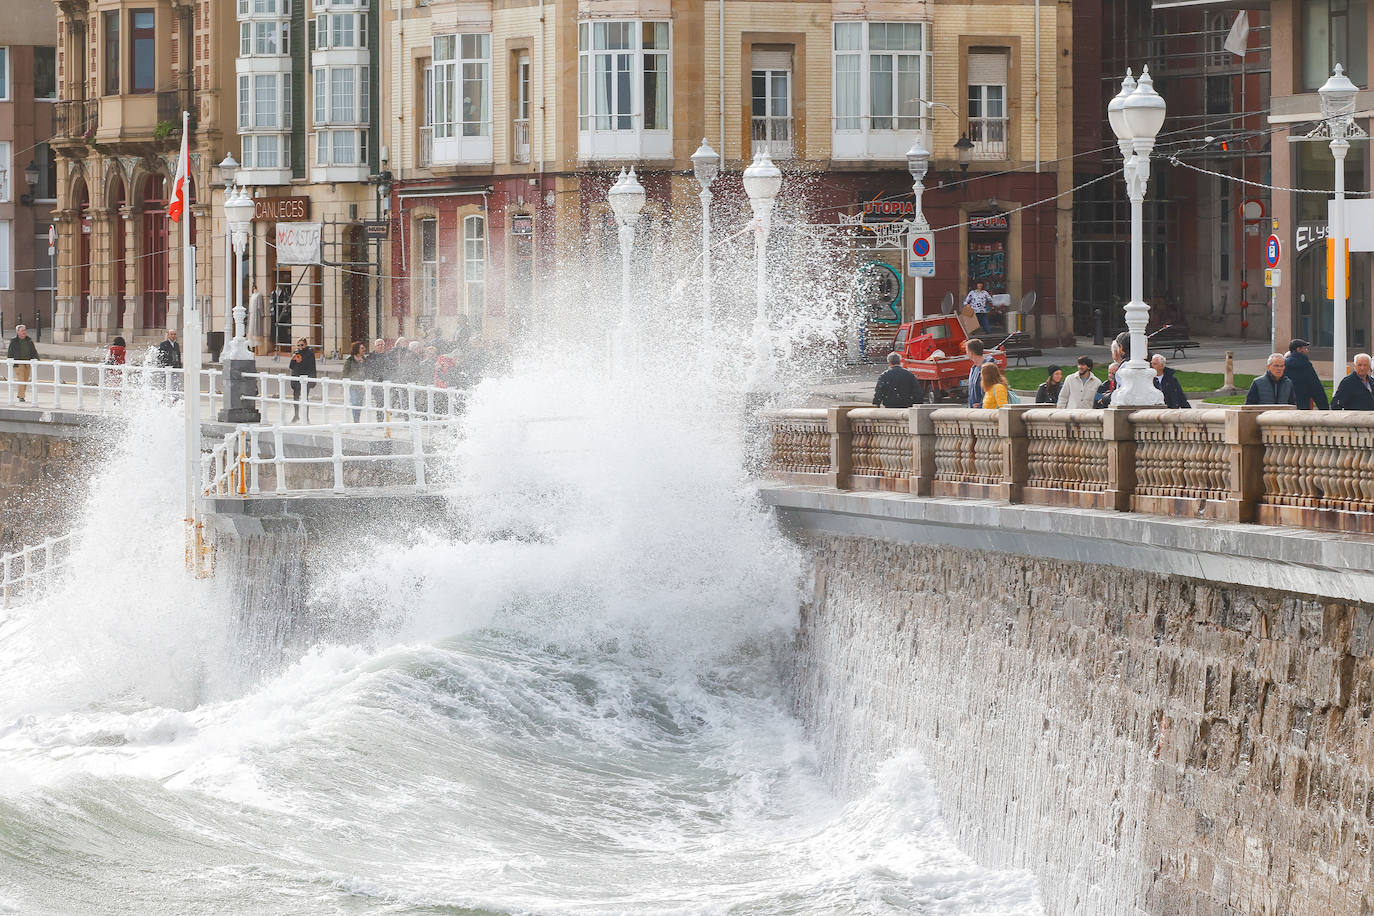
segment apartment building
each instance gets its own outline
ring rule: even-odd
[[[8,20],[0,33],[0,325],[8,336],[15,324],[26,323],[35,335],[52,327],[55,275],[47,237],[56,200],[56,160],[51,144],[56,96],[55,46],[56,40],[56,16],[49,0],[18,0],[6,10]]]
[[[764,0],[559,0],[500,3],[403,0],[383,11],[386,110],[380,126],[390,193],[389,329],[466,326],[499,336],[538,321],[540,283],[559,258],[596,249],[612,219],[604,197],[619,168],[634,164],[648,193],[642,233],[668,239],[694,218],[698,207],[690,157],[704,136],[723,157],[717,194],[739,197],[740,175],[758,149],[766,147],[786,175],[822,180],[797,180],[790,213],[834,229],[853,247],[856,272],[875,261],[891,266],[882,292],[907,315],[914,307],[898,250],[876,223],[910,218],[913,198],[904,155],[919,133],[934,153],[923,208],[937,235],[937,275],[925,283],[924,312],[935,311],[946,292],[959,297],[978,279],[1013,303],[1037,292],[1042,337],[1060,340],[1071,331],[1070,198],[1071,177],[1072,41],[1069,2],[768,2]]]

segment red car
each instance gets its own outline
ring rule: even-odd
[[[927,389],[929,400],[934,401],[946,397],[965,398],[964,389],[972,364],[964,349],[964,344],[968,337],[959,317],[955,315],[939,315],[901,324],[892,349],[902,355],[902,366],[916,375]],[[1004,371],[1007,365],[1007,357],[1003,349],[993,349],[986,352]]]

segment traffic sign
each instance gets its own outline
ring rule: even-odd
[[[922,232],[910,231],[907,238],[907,272],[910,277],[935,277],[935,268],[933,234],[928,231]]]
[[[1282,249],[1281,242],[1277,235],[1271,234],[1267,239],[1265,245],[1265,262],[1267,267],[1272,269],[1278,266],[1280,262]]]
[[[1265,285],[1268,288],[1276,288],[1281,286],[1281,270],[1276,268],[1265,269],[1264,275]]]
[[[47,237],[50,246],[55,244],[57,239],[57,232],[54,225],[50,224]]]

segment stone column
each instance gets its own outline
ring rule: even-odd
[[[143,298],[140,292],[142,257],[144,253],[139,245],[138,224],[134,208],[130,205],[121,208],[122,228],[125,233],[125,288],[123,294],[121,330],[129,346],[133,346],[134,336],[142,331]],[[113,318],[121,317],[118,312]]]
[[[82,331],[82,339],[89,343],[101,340],[111,324],[110,319],[113,303],[118,301],[123,291],[114,289],[114,267],[112,261],[114,232],[123,229],[117,224],[115,211],[108,209],[91,210],[92,231],[89,248],[91,264],[90,271],[92,292],[89,306],[86,326]]]
[[[1230,452],[1230,489],[1224,509],[1224,520],[1234,522],[1254,522],[1256,507],[1263,495],[1263,450],[1261,434],[1257,421],[1259,414],[1269,410],[1295,410],[1291,405],[1241,405],[1227,409],[1225,420],[1225,439]]]
[[[999,497],[1011,503],[1022,502],[1022,494],[1028,475],[1028,443],[1023,415],[1025,411],[1036,408],[1035,404],[1006,405],[997,411],[1002,454],[1004,480],[1000,488]]]
[[[1133,427],[1130,418],[1135,408],[1114,406],[1103,411],[1103,437],[1107,445],[1107,498],[1110,506],[1117,511],[1130,511],[1132,498],[1136,484],[1135,471],[1135,445]]]
[[[932,496],[932,487],[936,472],[935,457],[935,429],[932,413],[943,405],[923,404],[910,407],[908,412],[913,451],[912,469],[913,473],[909,483],[909,493],[914,496]]]
[[[79,294],[79,267],[76,263],[75,254],[79,249],[76,243],[81,228],[72,210],[59,210],[54,213],[53,219],[58,231],[58,237],[56,257],[58,282],[53,320],[53,340],[58,343],[70,342],[75,296]]]
[[[827,408],[827,429],[830,435],[830,471],[828,485],[834,489],[850,489],[852,472],[852,434],[848,415],[853,406]]]

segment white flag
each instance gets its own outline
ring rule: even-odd
[[[1223,45],[1224,49],[1239,57],[1244,57],[1247,50],[1249,28],[1248,15],[1247,11],[1240,11],[1237,16]]]

